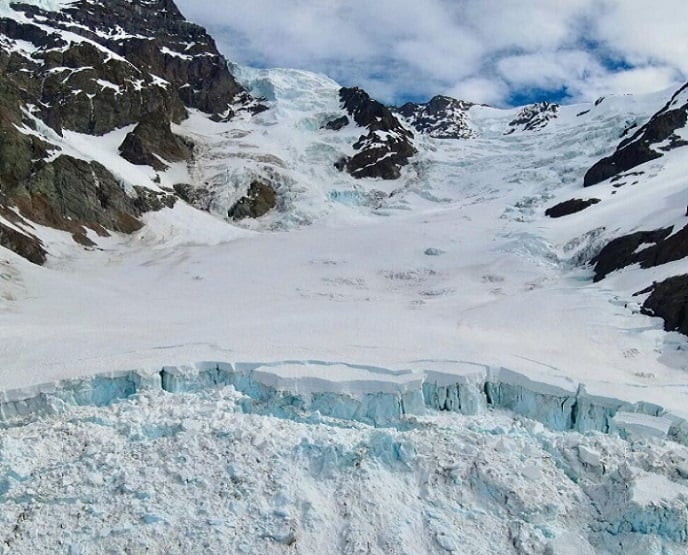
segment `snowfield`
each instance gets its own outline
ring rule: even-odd
[[[566,106],[542,130],[506,132],[517,111],[474,106],[466,116],[476,138],[454,141],[415,135],[417,153],[398,181],[356,180],[333,167],[361,133],[353,124],[337,132],[320,128],[342,114],[334,81],[303,71],[237,69],[238,78],[270,104],[270,111],[218,124],[197,113],[174,129],[196,143],[195,162],[160,175],[161,187],[185,179],[213,193],[208,213],[183,204],[146,215],[146,227],[132,236],[91,237],[98,247],[83,250],[64,232],[37,228],[52,255],[45,269],[4,251],[0,255],[0,409],[7,425],[0,436],[0,549],[7,553],[368,553],[679,554],[688,551],[688,340],[677,333],[664,333],[661,320],[639,314],[645,281],[688,271],[685,260],[644,271],[630,266],[593,285],[591,268],[582,266],[609,238],[634,229],[684,224],[686,149],[678,149],[645,166],[642,182],[617,188],[605,183],[583,190],[581,177],[592,164],[614,148],[623,129],[646,120],[671,94],[609,98],[590,106]],[[72,155],[103,162],[126,184],[154,187],[155,171],[115,161],[119,134],[91,140],[67,132],[61,140]],[[268,180],[279,191],[279,208],[255,222],[226,223],[227,211],[257,176]],[[544,217],[545,208],[573,197],[602,199],[584,212],[556,220]]]

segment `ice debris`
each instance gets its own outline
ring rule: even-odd
[[[657,407],[592,397],[574,383],[543,384],[505,369],[463,364],[453,374],[435,369],[415,372],[308,360],[268,364],[211,362],[153,370],[116,373],[3,394],[4,428],[0,443],[0,537],[0,553],[21,552],[156,552],[311,553],[315,552],[517,554],[559,555],[604,553],[609,555],[685,553],[688,548],[688,447],[662,438],[680,423]],[[587,419],[578,418],[576,407],[584,407]]]

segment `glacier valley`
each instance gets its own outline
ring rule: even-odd
[[[248,554],[685,555],[688,551],[688,218],[688,87],[642,95],[612,95],[579,105],[540,104],[501,109],[439,95],[421,104],[386,107],[362,90],[301,69],[256,69],[228,63],[204,29],[187,21],[171,0],[0,0],[0,554]]]

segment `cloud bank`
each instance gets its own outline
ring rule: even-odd
[[[683,0],[423,0],[290,0],[254,0],[249,4],[236,0],[177,0],[186,17],[207,27],[216,38],[220,49],[230,60],[243,64],[270,67],[292,67],[325,73],[344,85],[359,85],[384,102],[398,103],[408,99],[423,100],[435,94],[445,94],[477,102],[504,105],[542,98],[554,98],[568,102],[590,100],[604,94],[642,93],[669,88],[688,79],[688,36],[684,30],[688,15],[688,3]]]

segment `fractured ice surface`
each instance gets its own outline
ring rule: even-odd
[[[188,392],[172,393],[154,387],[106,407],[63,405],[61,414],[19,421],[3,430],[0,446],[0,553],[286,553],[415,553],[583,555],[678,554],[686,552],[688,474],[681,474],[688,452],[686,446],[654,438],[632,443],[616,435],[553,431],[536,422],[504,411],[486,411],[470,416],[427,408],[424,416],[405,416],[381,429],[361,422],[310,413],[305,405],[325,392],[290,395],[243,383],[254,397],[239,392],[232,385],[197,389],[199,381],[245,380],[251,371],[229,372],[231,366],[199,365],[192,370],[166,370],[182,390],[181,375],[188,377]],[[343,412],[373,404],[345,402]],[[336,406],[345,396],[329,393]],[[247,413],[249,408],[263,409],[264,415]]]
[[[318,361],[289,361],[274,363],[203,363],[97,376],[3,394],[0,408],[5,421],[0,450],[0,534],[6,538],[0,552],[48,552],[50,544],[95,553],[103,546],[127,551],[274,553],[292,552],[526,554],[679,554],[688,551],[688,448],[665,437],[683,438],[684,421],[656,406],[591,396],[580,385],[561,379],[542,384],[510,370],[469,363],[413,363],[413,369],[393,369]]]
[[[547,382],[539,382],[512,370],[471,363],[451,363],[445,371],[427,363],[427,369],[393,370],[368,366],[318,361],[286,361],[271,363],[238,363],[206,362],[185,366],[170,366],[158,371],[150,370],[119,372],[10,391],[0,392],[0,416],[6,418],[56,412],[63,404],[103,406],[148,389],[160,389],[173,393],[201,392],[214,387],[231,385],[247,396],[246,409],[249,413],[260,404],[260,412],[285,416],[300,411],[357,421],[378,426],[392,425],[404,416],[425,414],[428,409],[474,415],[491,408],[505,409],[540,422],[555,431],[570,430],[612,432],[634,437],[670,437],[682,443],[688,443],[688,425],[683,418],[666,412],[658,405],[647,403],[629,403],[619,399],[588,394],[584,386],[563,378],[549,378]]]

